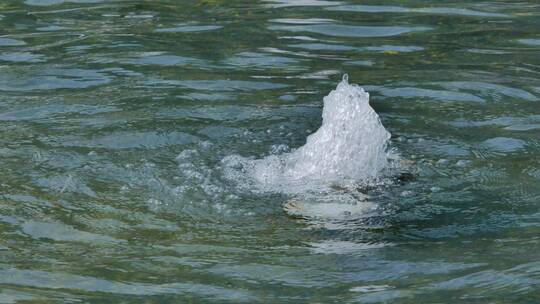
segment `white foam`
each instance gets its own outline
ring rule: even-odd
[[[378,212],[378,207],[365,192],[366,189],[386,184],[401,163],[395,153],[388,148],[390,134],[383,126],[377,114],[369,104],[369,94],[357,85],[349,84],[347,74],[337,87],[324,98],[323,119],[321,127],[315,132],[307,137],[306,144],[295,150],[283,145],[273,145],[267,157],[260,159],[247,158],[236,155],[228,156],[222,160],[225,178],[236,183],[242,192],[269,193],[281,193],[290,197],[283,205],[283,210],[291,216],[307,220],[311,227],[323,227],[328,230],[354,228],[360,218],[369,217]]]
[[[356,189],[359,183],[364,185],[376,183],[378,178],[390,167],[392,155],[387,146],[390,134],[383,126],[377,114],[369,104],[369,94],[357,85],[348,83],[348,77],[346,74],[335,90],[331,91],[324,99],[324,106],[322,116],[323,120],[320,128],[308,137],[305,145],[291,152],[275,155],[270,155],[263,159],[248,159],[235,155],[227,157],[223,160],[226,177],[239,182],[254,191],[275,192],[297,195],[314,191],[326,195],[332,191],[333,186],[338,185],[342,188]]]
[[[287,169],[287,175],[295,179],[315,179],[333,181],[347,179],[367,179],[376,177],[387,165],[387,143],[390,138],[390,133],[383,127],[377,114],[369,104],[369,95],[359,86],[349,84],[347,74],[335,90],[324,98],[323,119],[322,126],[313,134],[308,137],[306,144],[290,155],[288,159],[290,165]]]

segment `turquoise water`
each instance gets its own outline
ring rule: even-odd
[[[0,285],[0,303],[100,303],[109,302],[182,303],[186,302],[309,303],[534,303],[540,301],[540,31],[540,5],[534,1],[327,1],[323,0],[207,1],[5,0],[0,3]],[[262,191],[252,188],[248,181],[227,179],[227,157],[262,158],[299,148],[321,124],[322,99],[337,85],[344,73],[371,93],[371,104],[392,136],[390,145],[410,164],[414,179],[381,186],[369,192],[373,209],[352,220],[322,222],[288,217],[281,207],[292,196],[281,191]]]

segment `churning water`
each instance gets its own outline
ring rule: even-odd
[[[142,1],[131,0],[0,0],[0,303],[199,303],[535,303],[540,301],[540,110],[540,67],[539,4],[532,0],[449,1],[269,0]]]
[[[223,161],[226,167],[226,175],[231,182],[238,182],[247,190],[273,192],[294,195],[294,199],[285,205],[285,209],[290,215],[312,218],[354,218],[371,208],[372,204],[364,201],[365,195],[362,190],[366,188],[383,184],[388,176],[396,173],[397,155],[388,149],[390,134],[383,126],[377,114],[369,104],[369,94],[357,85],[348,83],[348,75],[345,74],[335,90],[324,98],[322,114],[322,125],[317,131],[308,136],[304,145],[290,152],[278,153],[290,150],[285,146],[280,146],[282,151],[257,160],[235,156],[226,157]]]
[[[325,97],[322,115],[322,126],[314,133],[308,136],[306,144],[291,152],[269,156],[261,160],[247,161],[242,171],[247,171],[256,182],[272,186],[277,184],[286,187],[299,184],[309,186],[313,182],[325,184],[342,182],[346,180],[365,181],[376,179],[384,169],[389,169],[389,160],[387,146],[390,134],[382,125],[377,114],[369,105],[369,95],[360,86],[348,84],[348,75],[345,75],[335,90]],[[224,162],[231,162],[228,158]],[[281,148],[287,150],[287,146]]]

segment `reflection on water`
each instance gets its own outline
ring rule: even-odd
[[[157,32],[164,32],[162,33],[169,32],[192,32],[209,31],[219,29],[221,28],[221,26],[209,25],[179,25],[179,26],[171,28],[161,28],[154,30]]]
[[[540,178],[539,48],[538,19],[540,7],[535,1],[492,1],[425,3],[412,0],[371,2],[351,0],[171,1],[28,0],[0,2],[0,281],[0,302],[171,302],[327,302],[352,303],[484,302],[537,303],[539,276]],[[227,169],[242,170],[230,155],[248,159],[275,159],[306,144],[306,137],[321,126],[322,100],[346,73],[370,93],[370,103],[392,136],[391,145],[411,167],[412,177],[357,191],[339,190],[306,206],[302,220],[284,214],[282,204],[294,198],[283,191],[258,191],[247,182],[227,179]],[[357,202],[343,209],[342,201]]]
[[[343,5],[341,6],[331,7],[330,10],[359,12],[370,13],[408,13],[431,14],[454,15],[472,16],[481,17],[509,17],[509,15],[502,13],[494,13],[479,11],[463,8],[435,7],[412,8],[408,8],[400,6],[371,5]]]
[[[292,25],[286,26],[276,25],[267,27],[271,30],[298,32],[308,32],[330,36],[339,37],[384,37],[395,36],[416,31],[425,31],[431,29],[428,27],[412,27],[390,26],[357,26],[349,25],[327,24],[310,24],[308,25]]]

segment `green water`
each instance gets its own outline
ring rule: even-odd
[[[540,7],[536,1],[370,1],[350,0],[196,1],[2,0],[0,10],[0,303],[206,303],[535,303],[540,301]],[[286,216],[281,206],[289,197],[284,193],[255,191],[224,177],[223,158],[234,154],[258,159],[280,150],[298,148],[321,123],[322,98],[334,88],[344,73],[371,93],[371,104],[392,136],[391,145],[405,159],[413,161],[414,180],[383,187],[372,200],[378,210],[345,225],[318,225]]]

